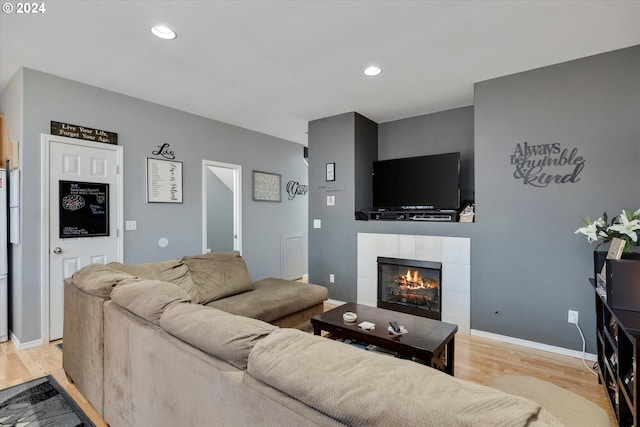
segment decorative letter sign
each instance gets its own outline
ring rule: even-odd
[[[568,149],[562,148],[560,143],[530,145],[526,142],[516,144],[511,160],[511,165],[516,166],[513,175],[515,179],[521,179],[525,185],[531,185],[542,189],[553,183],[558,184],[575,183],[580,180],[579,176],[584,167],[585,161],[583,157],[579,156],[577,148]]]

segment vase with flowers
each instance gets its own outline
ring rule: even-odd
[[[590,243],[599,242],[595,249],[597,249],[601,244],[610,243],[613,238],[617,238],[621,239],[625,242],[623,252],[630,252],[634,246],[640,246],[640,208],[632,214],[629,210],[624,209],[620,215],[612,218],[610,222],[606,212],[599,218],[593,221],[588,217],[582,217],[585,225],[576,230],[574,234],[584,234]]]
[[[603,244],[611,243],[614,238],[621,239],[624,243],[622,258],[627,258],[638,259],[640,254],[631,252],[634,246],[640,246],[640,208],[632,214],[626,208],[620,215],[615,217],[610,220],[606,212],[599,218],[593,221],[588,217],[582,217],[585,225],[575,231],[575,234],[581,234],[585,235],[590,243],[599,242],[594,251],[594,279],[597,279],[599,274],[603,268],[608,251],[598,251],[598,247]]]

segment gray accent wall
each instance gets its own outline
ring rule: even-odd
[[[355,199],[356,210],[372,208],[371,174],[374,160],[435,154],[458,151],[465,154],[460,160],[473,165],[473,107],[466,107],[458,109],[378,125],[358,113],[349,113],[309,122],[309,173],[310,189],[309,212],[309,280],[314,283],[322,284],[330,289],[330,298],[341,301],[357,301],[357,232],[378,233],[417,234],[468,237],[472,224],[434,224],[403,222],[356,221],[352,208]],[[336,183],[325,183],[324,169],[326,162],[336,162]],[[326,206],[326,194],[339,194],[334,207]],[[313,229],[313,219],[321,219],[322,229]],[[329,283],[330,273],[335,274],[335,283]],[[422,130],[432,128],[428,136]]]
[[[473,105],[444,111],[380,124],[379,129],[379,145],[378,154],[380,160],[456,152],[460,152],[461,171],[460,176],[461,201],[474,199],[474,112]]]
[[[597,217],[604,211],[616,216],[624,208],[636,210],[640,205],[640,46],[625,49],[477,83],[474,106],[378,125],[378,152],[381,159],[403,157],[449,151],[462,151],[469,173],[464,181],[475,193],[476,223],[431,223],[356,221],[345,211],[321,206],[323,175],[311,171],[323,168],[326,159],[337,158],[353,162],[353,139],[348,138],[349,114],[310,122],[309,131],[309,152],[320,151],[319,159],[310,156],[310,227],[314,218],[323,219],[323,229],[309,231],[310,280],[325,285],[330,271],[342,272],[330,288],[330,298],[353,302],[357,296],[357,260],[353,254],[358,232],[471,237],[471,329],[579,351],[583,343],[575,326],[567,322],[567,310],[577,310],[588,353],[595,353],[594,291],[587,279],[593,275],[593,245],[573,232],[582,225],[581,215]],[[582,156],[584,165],[576,176],[574,165],[547,166],[540,173],[564,176],[566,182],[539,188],[514,175],[516,167],[510,158],[525,141],[528,145],[559,144],[560,151],[550,157],[558,160],[563,149],[577,149],[574,159]],[[339,168],[353,173],[348,164]]]
[[[355,210],[360,211],[370,209],[373,203],[373,195],[372,191],[373,179],[373,161],[378,160],[378,127],[376,123],[359,114],[355,114],[355,133],[354,138],[355,150],[354,154],[355,160],[355,168],[354,172],[355,184]]]
[[[356,258],[356,241],[352,238],[355,232],[354,215],[354,202],[355,150],[354,146],[355,130],[355,113],[347,113],[310,122],[308,127],[309,161],[309,217],[308,221],[309,233],[309,282],[325,285],[329,290],[331,298],[343,301],[355,301],[356,293],[356,271],[354,263]],[[335,181],[326,182],[326,163],[335,163]],[[326,198],[329,194],[335,196],[336,206],[326,206]],[[335,274],[335,283],[329,283],[329,274]],[[321,228],[313,228],[316,220],[321,220]]]
[[[595,333],[594,292],[587,279],[593,276],[593,245],[589,245],[584,237],[572,234],[582,224],[581,215],[596,218],[605,211],[617,216],[623,208],[635,210],[640,207],[640,66],[640,46],[629,48],[487,81],[475,84],[475,170],[477,217],[476,238],[472,240],[472,328],[567,348],[581,349],[581,338],[575,326],[567,322],[568,309],[579,310],[579,322],[585,333],[588,351],[595,352]],[[577,149],[577,155],[584,158],[584,166],[576,181],[539,188],[513,176],[517,168],[510,162],[517,146],[525,142],[532,146],[557,143],[561,149]],[[572,174],[574,166],[546,166],[535,174]],[[494,316],[494,310],[500,310],[500,316]]]
[[[40,339],[41,226],[40,183],[40,134],[49,133],[51,120],[87,126],[118,133],[119,145],[124,146],[124,219],[137,221],[137,231],[124,231],[124,262],[135,263],[169,259],[202,252],[202,159],[242,165],[243,201],[243,254],[253,280],[280,276],[281,235],[285,233],[303,233],[306,240],[307,218],[307,200],[305,195],[288,201],[285,186],[290,179],[307,184],[307,170],[299,144],[252,131],[29,69],[24,69],[16,76],[18,88],[24,103],[4,101],[7,94],[2,94],[2,109],[7,117],[22,117],[23,122],[18,126],[22,132],[22,243],[16,247],[14,311],[13,332],[22,344]],[[178,161],[183,162],[183,204],[146,204],[146,158],[163,143],[169,143]],[[282,175],[282,203],[252,201],[252,170],[274,172]],[[171,242],[167,248],[159,247],[158,240],[164,236]]]
[[[377,146],[377,124],[358,113],[352,112],[310,122],[308,130],[309,144],[309,282],[325,285],[330,290],[330,298],[345,301],[356,301],[356,277],[355,260],[357,256],[356,233],[355,210],[370,208],[371,195],[365,195],[361,197],[356,196],[355,188],[365,188],[371,185],[372,159],[376,156]],[[335,163],[335,181],[326,181],[326,163]],[[327,196],[335,196],[335,206],[327,206]],[[321,220],[321,228],[314,228],[314,220]],[[334,284],[329,281],[330,273],[336,278]]]

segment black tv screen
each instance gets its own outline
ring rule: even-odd
[[[460,174],[460,152],[443,154],[377,161],[373,163],[373,204],[375,209],[458,209],[460,205],[460,194],[459,190]]]

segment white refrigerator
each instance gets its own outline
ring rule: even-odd
[[[7,197],[7,177],[4,169],[0,169],[0,342],[8,341],[8,287],[7,238],[7,208],[8,204]]]

